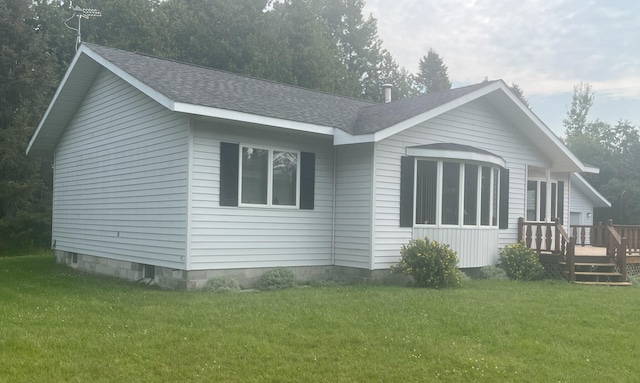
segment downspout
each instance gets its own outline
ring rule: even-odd
[[[375,270],[375,232],[376,224],[375,220],[376,190],[376,143],[374,140],[372,148],[372,161],[371,174],[372,178],[371,187],[371,194],[370,192],[371,199],[370,222],[370,270]]]
[[[336,221],[335,223],[336,217],[336,186],[337,174],[336,176],[337,168],[337,153],[336,146],[337,145],[333,144],[333,182],[332,205],[332,228],[331,251],[331,265],[335,267],[335,237],[336,231],[335,232]]]
[[[193,169],[194,135],[193,118],[188,117],[187,125],[188,141],[187,153],[188,159],[187,170],[188,174],[187,185],[187,193],[186,220],[187,218],[186,227],[185,255],[184,266],[186,271],[191,271],[191,257],[192,213],[192,202],[193,180]]]

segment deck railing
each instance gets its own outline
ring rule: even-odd
[[[601,247],[607,246],[605,240],[607,227],[600,222],[598,224],[592,225],[571,225],[571,236],[576,238],[576,244],[582,246],[588,245],[592,246]]]
[[[613,225],[613,226],[622,238],[627,238],[627,249],[629,254],[640,254],[640,226],[634,225]]]
[[[527,222],[521,217],[518,221],[518,242],[524,242],[526,246],[535,250],[539,256],[542,251],[558,254],[560,262],[566,262],[568,273],[567,278],[571,281],[575,281],[575,249],[576,241],[575,236],[570,237],[564,229],[560,220],[551,223],[533,222]]]

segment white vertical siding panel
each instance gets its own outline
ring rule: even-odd
[[[480,229],[464,228],[436,228],[420,227],[413,229],[414,233],[414,238],[422,238],[427,237],[432,240],[449,245],[458,255],[460,261],[459,267],[463,268],[480,267],[498,263],[498,229],[490,229],[484,228]],[[459,255],[464,254],[464,257]]]
[[[235,125],[227,125],[221,122],[211,122],[194,120],[192,126],[194,130],[191,205],[190,263],[193,270],[291,266],[318,266],[331,265],[333,196],[333,148],[331,138],[308,134],[289,134],[267,129],[258,129]],[[220,181],[220,142],[230,142],[311,152],[316,155],[315,205],[313,210],[259,207],[228,207],[219,205]]]
[[[593,225],[593,205],[588,197],[583,193],[576,187],[571,187],[570,202],[570,209],[564,209],[566,210],[570,210],[570,212],[578,212],[582,213],[582,225]],[[569,218],[568,218],[563,222],[569,222]],[[566,213],[567,217],[569,217],[569,212]],[[590,216],[587,215],[588,212]]]
[[[336,177],[336,206],[335,229],[335,264],[339,266],[346,266],[370,269],[371,257],[371,219],[372,197],[373,167],[373,144],[358,144],[356,145],[337,146],[336,159],[337,164]]]
[[[104,70],[98,76],[56,147],[55,156],[53,219],[53,238],[58,249],[121,260],[185,269],[186,246],[187,170],[187,117],[167,110],[110,72]]]
[[[400,157],[405,155],[405,147],[435,143],[455,143],[468,145],[489,151],[505,159],[507,167],[510,171],[509,229],[499,231],[498,247],[517,241],[517,219],[525,214],[526,164],[542,167],[549,167],[548,160],[527,141],[515,126],[511,126],[492,106],[482,100],[477,100],[380,141],[376,146],[375,161],[377,180],[377,188],[375,216],[375,269],[387,268],[398,261],[400,247],[411,239],[414,234],[412,228],[399,228],[399,205]],[[463,264],[476,264],[474,252],[465,247],[459,255]],[[497,246],[486,250],[492,252],[483,262],[497,260]]]

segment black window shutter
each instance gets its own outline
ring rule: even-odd
[[[314,210],[315,186],[315,153],[305,152],[301,152],[300,177],[300,209]]]
[[[220,206],[238,206],[238,187],[239,165],[239,144],[233,143],[221,142],[220,149]]]
[[[509,209],[509,170],[503,167],[500,171],[500,188],[499,225],[499,229],[508,229]]]
[[[413,204],[414,182],[414,158],[409,156],[401,156],[400,187],[400,227],[413,227]]]
[[[558,181],[558,196],[557,217],[561,219],[564,224],[564,181]]]

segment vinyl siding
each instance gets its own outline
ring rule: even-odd
[[[371,236],[373,157],[373,144],[358,144],[356,145],[338,146],[336,158],[337,166],[336,173],[335,264],[339,266],[345,266],[361,268],[371,268]]]
[[[484,100],[476,100],[380,141],[376,147],[375,160],[376,182],[375,217],[375,240],[374,249],[376,269],[388,268],[399,260],[399,248],[411,239],[414,234],[413,228],[399,228],[400,157],[405,155],[405,147],[435,143],[455,143],[467,145],[486,150],[504,159],[510,172],[509,217],[509,229],[499,230],[499,247],[517,241],[517,218],[523,216],[525,207],[526,169],[528,164],[543,168],[551,166],[543,155],[538,151],[512,126],[499,116],[498,112]],[[461,259],[461,264],[478,264],[476,257],[469,249],[473,247],[468,245],[458,254]],[[456,247],[462,249],[463,236],[450,236],[443,231],[445,241],[450,239],[458,241]],[[497,252],[483,256],[483,263],[489,264],[497,262]]]
[[[564,209],[574,213],[582,213],[582,225],[593,225],[593,205],[589,198],[576,187],[571,186],[570,203],[570,209]],[[587,216],[587,213],[591,214],[591,216]],[[569,222],[568,220],[563,222]]]
[[[194,270],[291,266],[318,266],[331,264],[333,197],[333,150],[331,138],[323,136],[299,133],[289,133],[268,129],[258,129],[201,120],[194,120],[192,124],[194,137],[192,159],[193,163],[191,201],[190,268]],[[315,181],[315,205],[313,210],[271,207],[234,207],[220,206],[219,200],[220,186],[220,142],[228,142],[274,148],[296,150],[315,153],[316,176]]]
[[[53,236],[57,249],[97,256],[168,267],[185,268],[186,244],[188,118],[183,115],[172,113],[108,71],[103,70],[97,77],[57,145],[55,153],[53,217]]]
[[[460,228],[445,228],[417,227],[413,229],[414,231],[414,238],[422,238],[426,237],[451,246],[451,247],[460,257],[459,267],[464,268],[482,267],[491,264],[496,264],[499,247],[498,242],[498,228],[487,228],[475,229],[466,227]]]

